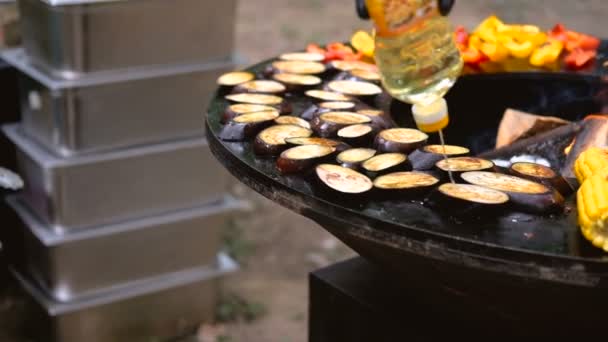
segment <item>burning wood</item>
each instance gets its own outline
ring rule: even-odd
[[[543,133],[568,124],[569,122],[560,118],[547,116],[542,116],[511,109],[506,109],[499,127],[496,144],[497,149],[513,143],[516,141],[532,137],[539,134]]]
[[[580,154],[591,147],[608,147],[608,115],[588,115],[582,122],[580,131],[576,136],[571,148],[567,151],[567,158],[561,170],[562,176],[571,178],[575,177],[573,167]]]

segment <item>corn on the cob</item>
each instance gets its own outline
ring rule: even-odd
[[[598,173],[608,173],[608,148],[601,148],[593,147],[586,150],[580,154],[575,163],[574,170],[576,177],[582,185],[586,179]]]
[[[577,194],[577,202],[580,228],[583,234],[593,245],[608,251],[608,176],[602,172],[599,172],[586,179],[583,183]]]

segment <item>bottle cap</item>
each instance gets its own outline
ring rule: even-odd
[[[440,99],[436,101],[429,104],[414,104],[412,107],[412,111],[414,118],[417,123],[426,124],[432,124],[440,121],[445,118],[448,114],[448,110],[447,103],[444,98],[440,98]]]

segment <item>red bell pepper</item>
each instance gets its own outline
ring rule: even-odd
[[[564,60],[567,67],[571,69],[579,69],[587,65],[590,61],[594,60],[598,53],[594,50],[586,50],[578,48],[568,53]]]

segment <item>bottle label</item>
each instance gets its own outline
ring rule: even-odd
[[[394,36],[412,28],[415,25],[433,13],[437,12],[437,4],[436,0],[366,0],[366,4],[371,17],[375,24],[376,28],[376,34],[380,36]]]

